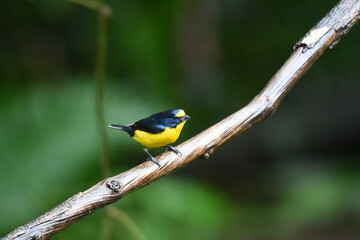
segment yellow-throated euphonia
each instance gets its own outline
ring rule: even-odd
[[[109,126],[111,128],[124,131],[128,133],[130,137],[142,145],[145,151],[153,162],[157,164],[160,168],[161,166],[160,161],[158,161],[149,153],[148,148],[156,148],[164,146],[169,150],[174,152],[179,155],[181,155],[180,151],[173,147],[167,144],[174,143],[178,138],[186,121],[191,117],[185,114],[184,110],[180,109],[174,109],[157,113],[150,116],[146,118],[140,120],[132,124],[126,125],[117,124],[115,123]]]

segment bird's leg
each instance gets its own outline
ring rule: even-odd
[[[147,160],[151,160],[152,161],[159,166],[160,169],[162,166],[160,162],[150,154],[147,148],[143,148],[145,152],[146,152],[149,157]]]
[[[167,151],[171,151],[175,153],[180,156],[182,156],[181,152],[179,150],[172,146],[168,145],[165,146],[165,147]]]

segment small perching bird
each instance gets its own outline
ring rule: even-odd
[[[180,151],[173,147],[168,145],[175,142],[178,138],[186,121],[191,117],[185,114],[184,110],[180,109],[174,109],[157,113],[150,116],[146,118],[140,120],[132,124],[126,125],[117,124],[115,123],[109,126],[111,128],[124,131],[128,133],[132,139],[136,141],[142,145],[145,151],[153,162],[157,164],[160,168],[162,166],[159,161],[155,158],[149,153],[148,148],[157,148],[165,146],[167,149],[172,151],[181,156]]]

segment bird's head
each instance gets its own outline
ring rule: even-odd
[[[177,125],[190,119],[190,116],[186,115],[184,111],[185,110],[179,109],[172,109],[174,110],[169,110],[164,112],[165,114],[167,126],[168,125],[172,127],[176,127]]]

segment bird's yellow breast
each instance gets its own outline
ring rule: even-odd
[[[178,138],[185,123],[186,122],[181,122],[183,123],[178,124],[176,128],[170,128],[166,127],[166,128],[163,132],[154,134],[152,133],[145,132],[140,130],[135,130],[134,135],[132,138],[136,141],[140,143],[143,147],[150,148],[156,148],[164,146],[172,143],[176,141]]]

